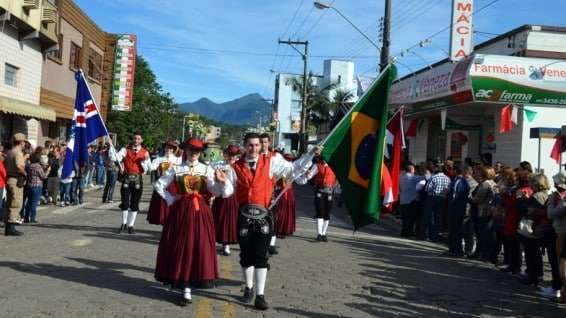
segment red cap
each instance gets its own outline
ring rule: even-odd
[[[241,152],[240,148],[234,145],[230,144],[231,145],[228,145],[224,152],[225,153],[232,156],[236,156],[241,154]]]
[[[204,146],[203,142],[199,139],[193,137],[188,140],[183,144],[184,148],[187,148],[194,151],[202,151],[204,150]]]

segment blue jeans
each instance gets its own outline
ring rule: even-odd
[[[70,197],[73,204],[81,204],[83,203],[83,199],[85,184],[82,179],[77,178],[73,178],[73,180],[71,186],[71,195]]]
[[[105,167],[103,166],[96,166],[96,183],[99,187],[100,186],[104,184],[105,171]]]
[[[116,181],[117,181],[118,173],[117,171],[109,170],[107,170],[106,173],[107,175],[106,182],[103,194],[103,202],[109,201],[113,200],[113,194]]]
[[[95,171],[95,168],[89,165],[86,169],[86,172],[83,179],[82,178],[83,188],[91,184],[92,182],[93,175]]]
[[[60,182],[59,188],[60,192],[60,202],[64,203],[68,203],[71,201],[70,198],[71,183],[66,183]]]
[[[41,197],[43,188],[42,186],[39,186],[35,187],[29,187],[28,189],[27,204],[26,202],[25,213],[24,218],[28,221],[36,220],[37,212],[37,207]]]

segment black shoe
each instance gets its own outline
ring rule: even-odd
[[[322,240],[322,235],[318,234],[320,235],[317,235],[316,241],[321,242]]]
[[[122,224],[120,227],[120,230],[119,228],[118,233],[122,233],[122,232],[127,230],[127,226],[126,224]]]
[[[265,299],[264,295],[257,295],[255,299],[254,307],[258,310],[265,310],[269,309],[269,306]]]
[[[132,227],[128,227],[127,230],[128,230],[128,234],[135,234],[134,228]]]
[[[321,236],[321,240],[324,242],[328,242],[327,236],[326,235],[322,235],[324,236]]]
[[[254,295],[253,287],[251,287],[253,288],[245,287],[243,297],[243,302],[249,304],[252,302]]]
[[[192,303],[192,299],[187,299],[183,298],[179,303],[179,307],[180,306],[184,307],[187,306]]]
[[[269,245],[268,250],[269,255],[277,255],[278,253],[277,248],[276,250],[276,246],[270,246]]]
[[[24,234],[21,232],[16,230],[15,228],[15,224],[11,223],[6,223],[5,226],[5,236],[21,236]]]

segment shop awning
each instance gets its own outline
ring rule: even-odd
[[[21,116],[34,118],[40,120],[46,120],[54,122],[56,119],[56,112],[52,109],[45,107],[22,101],[6,97],[0,96],[0,112],[2,112],[19,115]]]

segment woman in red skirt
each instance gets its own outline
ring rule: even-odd
[[[216,197],[213,202],[212,208],[215,224],[216,242],[223,245],[222,255],[227,256],[231,255],[230,248],[230,244],[238,244],[238,239],[237,226],[239,205],[236,196],[234,195],[227,198]],[[229,145],[224,152],[225,166],[221,167],[223,170],[232,172],[233,170],[227,168],[233,165],[238,159],[241,153],[239,147],[233,145]],[[234,183],[234,179],[230,172],[228,177],[232,183]]]
[[[169,168],[180,165],[182,161],[181,157],[177,155],[177,143],[170,139],[165,145],[165,152],[164,156],[154,159],[151,164],[150,169],[152,171],[157,171],[158,177],[162,177]],[[147,220],[150,224],[163,225],[169,213],[169,208],[165,200],[154,190],[151,199],[147,215]]]
[[[286,236],[294,234],[296,227],[296,210],[295,195],[293,187],[288,181],[283,178],[277,181],[276,192],[283,191],[287,186],[288,188],[279,201],[276,208],[276,233],[277,237],[282,238]],[[285,154],[284,157],[287,161],[293,161],[294,157],[290,154]]]
[[[170,212],[165,222],[158,250],[155,277],[159,281],[172,287],[184,290],[181,306],[191,303],[191,290],[189,286],[196,283],[201,284],[211,283],[218,278],[218,268],[215,247],[215,236],[213,216],[206,197],[208,192],[218,197],[228,197],[232,195],[234,189],[231,182],[224,171],[220,170],[215,171],[209,166],[199,162],[199,157],[204,147],[202,141],[192,138],[183,145],[187,153],[184,164],[170,168],[156,183],[154,187],[157,192],[167,203],[170,207]],[[167,190],[171,185],[178,194],[174,196]]]

